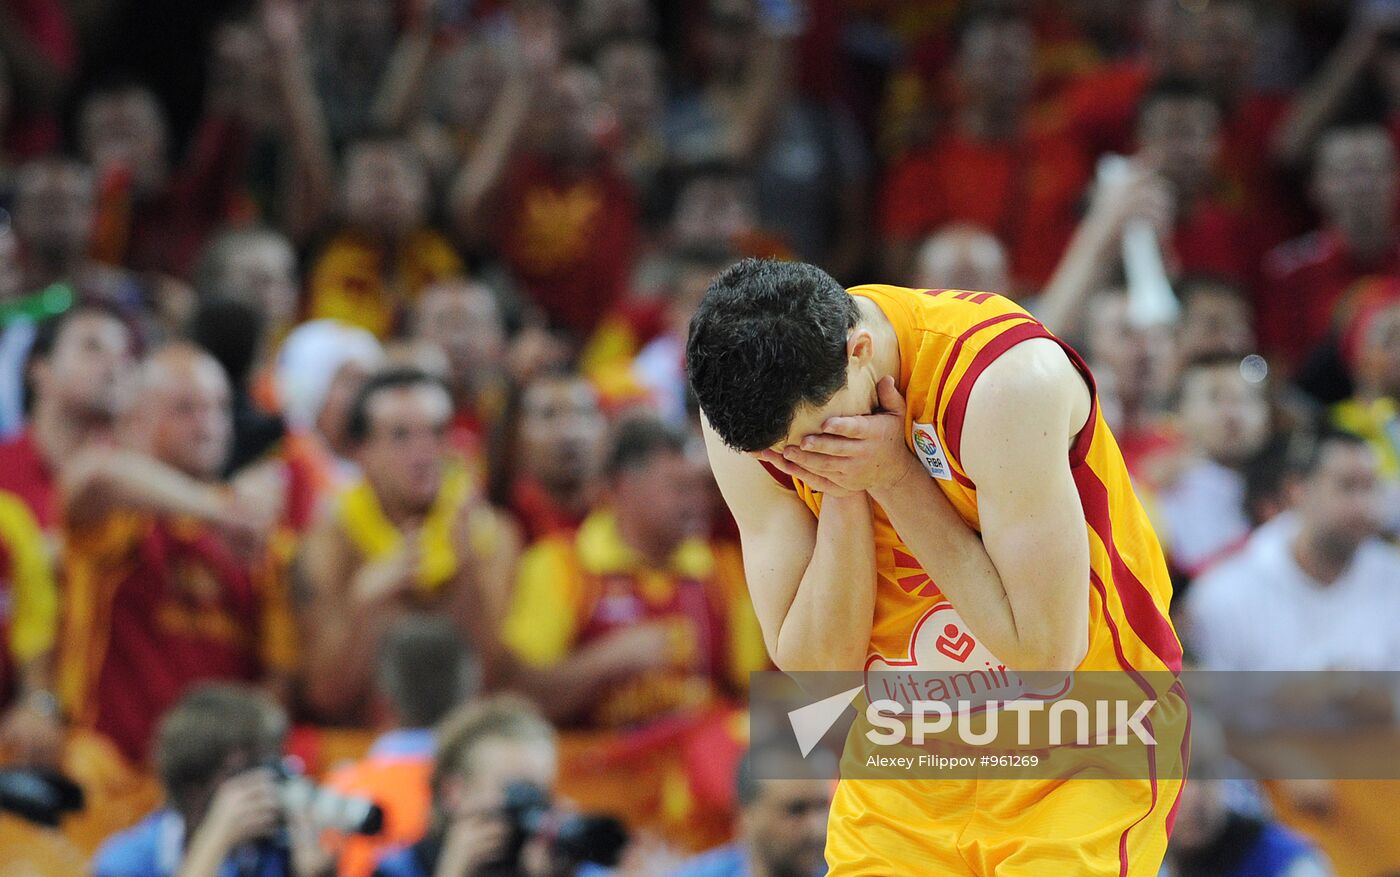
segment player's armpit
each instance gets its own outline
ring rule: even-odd
[[[1091,428],[1089,391],[1081,375],[1057,343],[1049,339],[1031,339],[1013,347],[986,368],[971,391],[964,420],[961,465],[976,485],[982,539],[1002,581],[1014,624],[1020,669],[1072,670],[1082,659],[1088,647],[1089,580],[1089,546],[1082,504],[1072,475],[1069,448],[1080,428]]]

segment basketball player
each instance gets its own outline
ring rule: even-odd
[[[1167,615],[1170,589],[1162,551],[1134,494],[1119,450],[1098,410],[1091,376],[1080,357],[1016,304],[994,293],[869,285],[847,290],[812,265],[746,259],[716,277],[691,324],[687,353],[690,378],[703,414],[711,464],[740,528],[748,583],[770,654],[782,670],[861,670],[892,665],[936,672],[956,669],[969,658],[1013,671],[1157,671],[1172,681],[1180,669],[1181,647]],[[1031,780],[841,781],[832,806],[827,853],[832,875],[1157,875],[1170,829],[1185,758],[1178,739],[1171,749],[1151,749],[1142,780]]]

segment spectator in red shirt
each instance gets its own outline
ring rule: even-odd
[[[1266,93],[1255,86],[1256,46],[1261,22],[1255,4],[1247,0],[1215,0],[1182,19],[1186,73],[1213,97],[1222,110],[1220,166],[1234,204],[1256,225],[1265,244],[1272,244],[1297,231],[1302,220],[1298,204],[1272,158],[1271,139],[1287,107],[1286,95]]]
[[[140,369],[138,395],[118,424],[122,448],[89,449],[64,472],[64,615],[57,676],[60,694],[74,721],[109,737],[132,764],[145,764],[155,720],[193,684],[212,678],[264,683],[284,697],[295,657],[295,636],[285,587],[267,543],[268,522],[217,480],[231,439],[230,391],[223,370],[208,354],[190,345],[175,345],[153,354]]]
[[[1139,156],[1143,164],[1159,173],[1167,181],[1175,201],[1175,217],[1171,243],[1179,271],[1190,273],[1212,273],[1247,283],[1257,263],[1257,248],[1250,243],[1250,226],[1241,213],[1222,198],[1223,183],[1217,165],[1221,143],[1221,116],[1217,105],[1206,92],[1184,79],[1163,79],[1143,97],[1138,126]]]
[[[133,360],[134,342],[130,328],[111,308],[83,304],[39,328],[29,355],[28,374],[32,397],[31,417],[25,429],[14,438],[0,445],[0,488],[20,496],[45,531],[53,533],[59,525],[57,481],[62,468],[81,448],[110,439],[113,422],[127,394],[126,377]]]
[[[493,241],[504,263],[526,298],[552,323],[584,339],[630,286],[637,232],[637,207],[631,186],[615,167],[600,139],[606,112],[597,76],[586,66],[570,65],[555,72],[518,74],[538,81],[522,87],[518,97],[528,102],[528,118],[520,118],[508,140],[529,146],[511,156],[509,149],[498,152],[497,167],[490,167],[489,156],[467,162],[454,188],[455,213],[467,238]],[[502,105],[494,113],[522,113],[521,108]]]
[[[1334,128],[1323,136],[1316,152],[1312,196],[1324,218],[1321,228],[1269,251],[1264,262],[1265,282],[1256,305],[1259,318],[1259,333],[1265,350],[1295,365],[1334,329],[1338,306],[1355,283],[1368,275],[1393,274],[1400,270],[1396,207],[1400,189],[1395,148],[1385,129],[1377,124]]]
[[[1256,15],[1250,0],[1215,0],[1209,4],[1142,3],[1143,54],[1084,76],[1067,92],[1061,108],[1067,128],[1090,156],[1126,150],[1130,145],[1134,115],[1154,81],[1166,76],[1185,78],[1195,82],[1213,98],[1220,112],[1219,161],[1223,198],[1248,218],[1262,246],[1269,246],[1296,232],[1300,222],[1299,212],[1270,150],[1272,137],[1287,107],[1284,96],[1265,93],[1254,86],[1255,42],[1259,30]]]
[[[85,99],[80,114],[80,140],[84,155],[97,171],[101,192],[101,215],[96,255],[100,260],[142,271],[158,271],[185,279],[190,276],[206,239],[222,223],[232,217],[238,204],[250,139],[246,124],[229,114],[209,115],[197,131],[186,161],[176,169],[169,162],[168,124],[154,94],[142,86],[122,85],[93,92]]]
[[[92,173],[81,163],[61,158],[45,158],[25,164],[18,173],[13,229],[19,253],[9,269],[0,268],[0,285],[12,285],[19,295],[10,305],[20,311],[19,318],[7,320],[0,328],[0,437],[13,437],[23,425],[25,414],[25,362],[36,331],[36,323],[65,310],[74,301],[97,301],[114,307],[142,335],[151,322],[151,304],[164,301],[165,288],[150,287],[128,271],[101,265],[87,258],[93,234],[96,195]]]
[[[1036,124],[1029,115],[1033,81],[1034,36],[1030,23],[1021,17],[985,13],[973,19],[962,33],[957,60],[959,100],[951,125],[926,149],[906,156],[892,167],[885,183],[881,224],[888,239],[885,252],[886,272],[892,276],[908,276],[917,245],[924,237],[953,220],[976,224],[994,233],[1010,251],[1013,282],[1025,290],[1036,290],[1050,277],[1076,226],[1076,206],[1088,177],[1088,165],[1077,146],[1059,133]]]
[[[594,57],[605,97],[617,122],[616,133],[619,164],[638,195],[644,219],[659,223],[664,205],[659,190],[667,152],[662,123],[665,86],[663,79],[664,58],[655,46],[642,38],[613,38],[599,47]]]
[[[308,312],[312,318],[330,318],[365,328],[383,340],[402,330],[405,314],[422,290],[432,282],[460,274],[464,266],[453,245],[430,224],[430,195],[428,173],[420,154],[408,141],[395,137],[377,137],[358,140],[346,149],[340,195],[342,210],[340,222],[315,258],[308,281]]]

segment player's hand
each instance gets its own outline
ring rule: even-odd
[[[869,415],[829,418],[823,425],[823,433],[804,436],[799,446],[788,446],[780,456],[770,451],[764,458],[782,471],[801,479],[814,489],[834,495],[887,490],[921,469],[919,463],[905,444],[905,403],[892,377],[886,376],[876,385],[880,410]]]

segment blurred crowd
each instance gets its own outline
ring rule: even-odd
[[[617,873],[804,877],[821,872],[827,785],[756,780],[746,757],[745,686],[768,662],[745,590],[738,539],[705,464],[683,361],[687,323],[713,274],[747,255],[813,261],[844,282],[1000,291],[1018,300],[1091,362],[1100,401],[1156,525],[1178,585],[1172,613],[1197,667],[1236,670],[1400,670],[1400,169],[1400,4],[1383,0],[704,0],[0,0],[0,746],[9,765],[60,770],[88,802],[56,832],[32,833],[0,814],[0,861],[96,875],[441,875]],[[1168,863],[1170,875],[1327,873],[1311,842],[1276,823],[1258,792],[1208,777],[1220,754],[1203,749],[1203,781],[1189,785]],[[1151,229],[1179,316],[1145,321],[1124,272],[1124,229]],[[1291,794],[1324,814],[1335,790],[1299,782]],[[347,811],[376,800],[384,829],[371,838]],[[1371,721],[1376,706],[1315,702]]]

